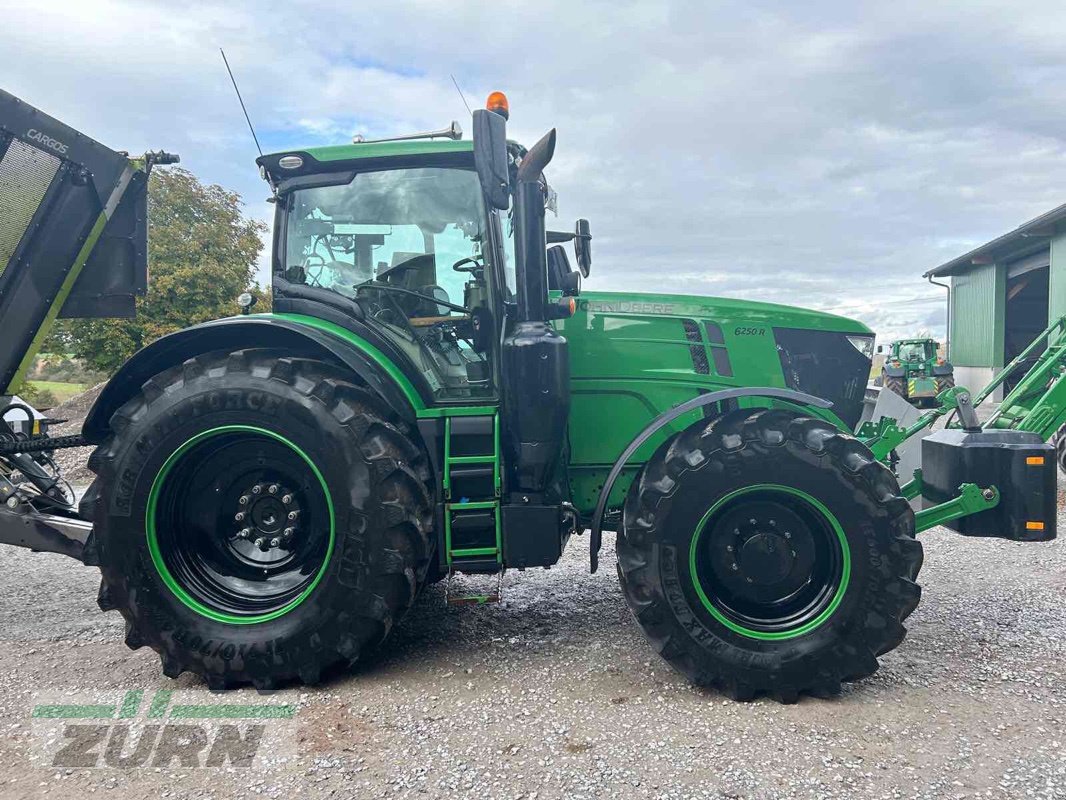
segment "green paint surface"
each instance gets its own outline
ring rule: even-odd
[[[404,141],[358,143],[281,151],[273,155],[283,155],[296,152],[305,153],[320,162],[333,162],[357,159],[413,156],[452,153],[473,152],[473,144],[471,140],[461,140],[457,141],[445,139],[437,140],[424,139]]]
[[[761,302],[682,295],[582,292],[574,317],[554,323],[570,344],[571,397],[569,424],[571,486],[575,504],[584,515],[592,513],[610,466],[638,433],[658,415],[702,392],[745,387],[786,388],[773,331],[774,326],[870,335],[870,330],[860,322],[830,314]],[[636,452],[612,490],[608,508],[619,508],[637,471],[666,439],[701,419],[702,411],[695,410],[664,427]],[[732,374],[719,374],[705,324],[718,325]],[[741,398],[738,406],[796,408],[791,403],[760,398]],[[709,375],[695,372],[691,348],[696,347],[706,354]],[[830,410],[804,409],[846,430],[846,426]],[[682,321],[695,322],[699,341],[688,339]]]
[[[165,586],[185,605],[201,615],[218,622],[236,625],[242,625],[266,622],[284,615],[300,605],[317,587],[330,563],[335,543],[335,516],[333,504],[327,484],[319,469],[305,452],[283,436],[267,429],[246,425],[227,425],[203,431],[185,442],[166,460],[153,482],[148,499],[145,524],[147,541],[152,561]],[[329,542],[323,563],[310,585],[297,597],[283,607],[269,613],[251,616],[237,616],[220,612],[201,603],[194,598],[176,581],[164,562],[159,546],[156,530],[156,518],[159,495],[169,472],[185,453],[196,445],[210,438],[230,433],[250,433],[270,438],[284,445],[297,454],[311,469],[324,493],[328,508],[329,520]]]
[[[796,638],[812,631],[826,622],[838,608],[848,588],[851,572],[851,555],[846,536],[836,517],[817,499],[806,493],[792,487],[772,484],[758,484],[739,489],[726,495],[715,503],[702,518],[692,539],[689,551],[689,570],[696,591],[703,605],[714,618],[734,632],[749,638],[767,641],[776,641]],[[727,618],[710,600],[696,576],[696,566],[699,543],[708,522],[715,512],[726,503],[739,496],[758,491],[768,491],[784,493],[801,499],[817,511],[831,525],[840,546],[843,559],[843,569],[840,585],[830,603],[815,619],[793,630],[773,632],[758,631],[744,627]]]

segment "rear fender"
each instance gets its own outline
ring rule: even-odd
[[[108,383],[90,411],[83,426],[83,434],[88,441],[98,445],[109,435],[110,420],[115,411],[134,395],[149,378],[194,356],[213,351],[269,347],[286,350],[296,354],[336,360],[348,367],[387,403],[403,419],[414,422],[417,411],[425,408],[426,402],[415,383],[406,376],[379,350],[353,333],[345,331],[343,336],[295,320],[265,315],[224,318],[199,325],[165,336],[134,354]]]

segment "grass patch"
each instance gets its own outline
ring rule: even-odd
[[[71,383],[55,381],[45,381],[34,380],[26,382],[39,391],[48,391],[55,397],[58,403],[64,402],[88,389],[90,385],[82,383]]]

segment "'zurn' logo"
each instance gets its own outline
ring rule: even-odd
[[[243,704],[196,702],[205,692],[190,690],[182,693],[189,702],[176,702],[172,690],[157,690],[149,699],[141,689],[125,691],[120,698],[110,691],[102,703],[100,697],[85,698],[87,703],[68,693],[50,698],[61,702],[39,702],[34,705],[31,716],[41,749],[32,754],[38,765],[69,769],[99,767],[116,769],[190,767],[249,767],[261,759],[286,755],[296,740],[286,723],[293,721],[297,705],[257,700]]]
[[[68,145],[61,142],[41,132],[34,128],[27,130],[27,137],[60,154],[66,154],[68,150]]]

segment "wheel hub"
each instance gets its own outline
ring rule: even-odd
[[[229,537],[231,546],[247,557],[249,544],[261,553],[280,559],[293,549],[298,542],[301,509],[295,492],[284,484],[276,482],[257,482],[242,492],[238,499],[234,519],[236,530]]]
[[[785,578],[792,570],[796,557],[787,540],[774,531],[756,533],[746,540],[739,551],[738,564],[743,575],[759,585],[775,584]]]

